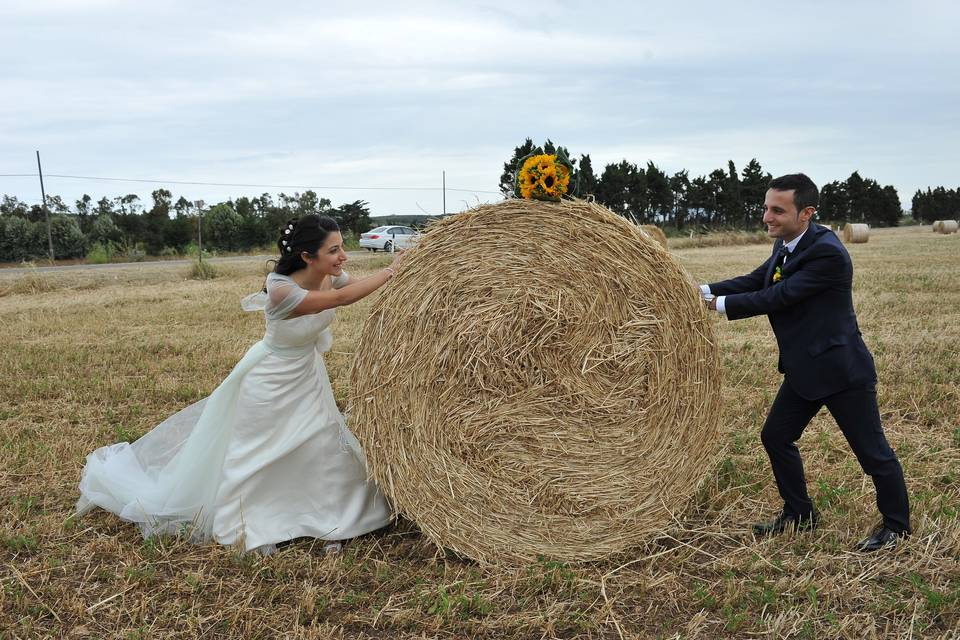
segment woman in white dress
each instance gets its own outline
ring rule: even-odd
[[[88,456],[82,473],[77,513],[81,515],[98,506],[139,525],[145,537],[158,533],[184,533],[196,541],[214,540],[222,544],[240,544],[246,551],[273,552],[277,543],[305,536],[329,541],[328,550],[339,549],[337,542],[378,529],[391,521],[391,510],[376,486],[367,479],[365,457],[335,403],[322,353],[332,346],[329,328],[337,307],[356,302],[385,284],[399,267],[400,254],[388,268],[362,280],[353,280],[343,269],[346,256],[337,224],[332,218],[309,215],[287,224],[278,242],[281,255],[262,292],[243,299],[246,310],[264,310],[267,331],[211,395],[172,416],[132,444],[124,442],[100,448]]]

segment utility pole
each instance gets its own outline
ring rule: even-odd
[[[204,200],[198,200],[194,202],[198,215],[198,263],[202,264],[202,251],[203,253],[202,244],[202,209],[204,204]]]
[[[45,191],[43,181],[42,170],[39,153],[37,149],[36,153],[38,166],[38,171],[40,182],[42,197],[42,207],[44,211],[46,222],[48,239],[49,257],[51,264],[53,263],[55,258],[52,237],[50,218],[45,196]]]
[[[445,169],[442,174],[443,196],[443,215],[446,216],[446,198],[445,175]]]

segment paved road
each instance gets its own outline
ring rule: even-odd
[[[131,268],[157,268],[191,264],[193,259],[183,259],[181,260],[171,260],[96,264],[84,264],[38,267],[22,267],[0,268],[0,277],[7,275],[54,271],[68,271]],[[216,264],[250,261],[264,261],[277,257],[274,255],[259,255],[253,256],[214,257],[204,259]],[[360,258],[374,255],[364,251],[351,251],[346,254],[351,258]]]

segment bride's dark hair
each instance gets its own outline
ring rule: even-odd
[[[309,214],[298,219],[294,218],[288,221],[281,230],[277,245],[280,252],[280,257],[276,262],[273,271],[281,275],[288,275],[306,267],[306,263],[300,255],[304,252],[312,256],[316,254],[330,233],[340,231],[338,224],[332,217]]]

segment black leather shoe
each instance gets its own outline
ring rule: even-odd
[[[818,514],[814,511],[808,516],[799,518],[795,516],[781,512],[774,520],[753,525],[753,531],[754,535],[760,537],[780,534],[789,529],[798,532],[815,530],[819,520]]]
[[[908,536],[908,532],[897,532],[888,528],[882,524],[875,527],[869,536],[857,544],[856,549],[862,552],[873,552],[882,549],[892,549],[896,547],[900,538]]]

